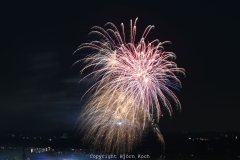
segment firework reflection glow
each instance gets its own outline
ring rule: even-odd
[[[91,77],[94,83],[84,95],[88,94],[88,100],[84,108],[80,117],[81,125],[85,132],[85,139],[92,142],[96,148],[100,148],[105,152],[119,152],[124,148],[125,152],[130,152],[135,145],[139,142],[150,123],[160,139],[162,139],[159,127],[152,123],[154,116],[158,122],[164,107],[171,116],[172,114],[172,102],[177,105],[180,110],[181,108],[180,102],[172,90],[179,90],[181,83],[177,75],[180,74],[184,75],[186,71],[182,68],[178,68],[175,62],[172,61],[177,57],[174,53],[164,51],[164,45],[170,41],[160,42],[157,39],[150,42],[146,42],[147,35],[154,26],[150,25],[146,28],[139,42],[135,44],[136,26],[137,18],[134,22],[130,21],[130,42],[126,43],[126,38],[124,30],[124,24],[122,23],[120,33],[115,25],[109,22],[105,25],[106,30],[97,26],[93,27],[89,35],[97,39],[88,43],[82,43],[75,52],[87,50],[92,52],[86,57],[76,62],[84,61],[86,65],[81,71],[81,73],[88,68],[93,68],[92,72],[86,75],[83,79]]]

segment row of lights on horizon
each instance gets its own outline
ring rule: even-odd
[[[199,140],[206,141],[210,139],[204,138],[200,138],[202,137],[198,138],[195,139]],[[188,139],[191,140],[193,140],[194,142],[194,138],[189,137]],[[235,136],[236,141],[238,138],[238,136]],[[225,135],[226,139],[228,136],[229,135]]]

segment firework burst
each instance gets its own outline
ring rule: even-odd
[[[124,94],[117,92],[113,93],[109,91],[105,91],[103,92],[98,92],[97,98],[89,100],[87,104],[81,114],[80,119],[82,128],[85,132],[85,140],[93,145],[97,149],[101,149],[102,152],[111,153],[122,153],[124,149],[126,152],[130,152],[135,145],[141,140],[144,131],[141,125],[151,121],[144,122],[143,116],[145,111],[140,109],[136,113],[133,109],[133,105],[141,105],[137,103],[133,104],[133,97],[128,97]],[[133,117],[133,112],[135,112]]]
[[[157,117],[157,122],[161,115],[164,107],[171,116],[172,112],[171,101],[181,108],[180,102],[172,90],[177,90],[182,87],[180,81],[176,75],[185,73],[184,69],[178,67],[173,61],[176,57],[174,53],[170,52],[165,52],[163,45],[170,42],[160,42],[157,39],[150,42],[146,42],[147,35],[154,26],[150,25],[146,28],[139,42],[135,44],[136,26],[137,18],[134,22],[130,21],[130,42],[126,44],[126,40],[123,23],[120,32],[115,25],[109,22],[105,25],[106,29],[97,26],[93,27],[90,36],[94,36],[97,40],[82,44],[76,51],[87,49],[91,51],[91,54],[82,60],[75,62],[84,61],[86,65],[81,72],[89,68],[93,68],[93,72],[85,76],[83,79],[91,76],[95,82],[92,86],[86,93],[89,93],[89,100],[85,107],[82,116],[84,127],[88,134],[87,139],[93,138],[94,144],[102,144],[112,151],[114,151],[121,146],[121,143],[130,142],[126,145],[129,149],[133,145],[136,137],[142,137],[137,135],[141,135],[153,118],[153,116]]]

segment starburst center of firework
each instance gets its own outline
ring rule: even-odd
[[[109,62],[112,66],[116,65],[117,61],[114,59],[110,59]]]
[[[120,125],[123,123],[121,122],[116,123],[119,125]]]
[[[118,114],[115,118],[115,122],[116,121],[115,123],[118,125],[121,125],[123,122],[122,117],[119,115]]]
[[[136,74],[137,79],[141,82],[148,82],[149,81],[149,77],[147,76],[149,76],[147,72],[145,71],[141,71]]]

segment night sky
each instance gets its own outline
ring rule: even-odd
[[[239,61],[240,57],[240,11],[237,1],[221,1],[210,0],[206,1],[191,1],[187,2],[173,1],[133,1],[129,2],[119,1],[80,1],[73,3],[67,2],[63,3],[23,2],[16,3],[12,2],[1,4],[0,15],[0,36],[1,40],[0,65],[0,130],[62,130],[73,129],[84,101],[80,100],[87,87],[88,80],[78,83],[81,78],[80,73],[81,65],[71,66],[74,62],[83,57],[80,53],[72,55],[80,44],[89,40],[88,34],[93,26],[97,25],[103,27],[106,22],[113,22],[118,28],[123,21],[127,34],[130,19],[139,18],[137,25],[137,37],[142,35],[145,28],[149,25],[155,25],[155,29],[148,35],[148,40],[172,41],[172,45],[166,47],[166,51],[173,51],[177,56],[176,62],[178,66],[186,69],[186,78],[181,79],[183,87],[177,94],[182,105],[181,113],[174,107],[173,112],[173,117],[164,116],[161,120],[160,125],[162,131],[240,131],[240,107],[239,99],[240,65]]]

